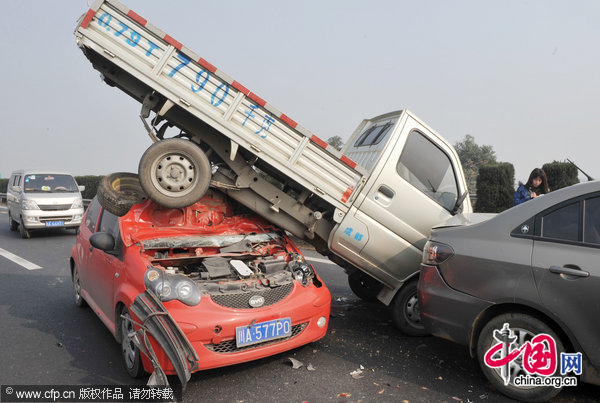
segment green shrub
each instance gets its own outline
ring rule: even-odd
[[[82,197],[85,199],[92,199],[96,194],[99,183],[103,176],[94,176],[88,175],[90,176],[76,176],[74,177],[78,185],[82,185],[85,186],[85,190],[82,193]]]
[[[477,199],[475,211],[489,213],[499,213],[513,206],[514,186],[514,166],[510,163],[499,163],[484,165],[479,168],[479,172],[476,183],[477,189]]]
[[[551,191],[557,190],[564,187],[570,186],[579,182],[578,173],[576,166],[568,162],[562,162],[554,161],[551,163],[545,163],[542,167],[548,179],[548,183]]]

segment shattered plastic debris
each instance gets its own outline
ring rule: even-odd
[[[307,370],[310,371],[315,371],[316,369],[310,362],[307,367]]]
[[[351,397],[351,394],[349,393],[339,393],[337,396],[338,398],[343,397]]]
[[[295,369],[301,368],[301,367],[305,365],[300,361],[294,358],[290,357],[288,358],[292,364],[292,368]]]
[[[357,369],[353,371],[349,374],[355,379],[359,379],[365,377],[361,374],[364,372],[360,369]]]

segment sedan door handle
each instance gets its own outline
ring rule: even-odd
[[[551,266],[550,269],[549,269],[551,273],[561,274],[578,277],[589,277],[589,272],[584,271],[578,268],[561,267],[555,266]]]

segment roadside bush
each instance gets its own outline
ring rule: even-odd
[[[6,193],[7,191],[8,184],[9,178],[3,178],[1,179],[0,180],[0,193]]]
[[[579,182],[577,168],[572,164],[568,162],[562,162],[554,161],[551,163],[547,163],[542,166],[542,168],[546,174],[548,179],[548,183],[551,191],[557,190],[564,187],[570,186]]]
[[[88,176],[76,176],[74,177],[78,185],[82,185],[85,186],[85,190],[82,193],[82,197],[85,199],[92,199],[96,195],[98,186],[100,181],[104,176],[94,176],[90,175]]]
[[[476,183],[477,191],[477,201],[475,207],[475,212],[494,213],[499,213],[513,206],[514,186],[514,166],[510,163],[498,163],[494,164],[483,165],[479,168],[479,172]]]

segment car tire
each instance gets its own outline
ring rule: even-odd
[[[424,336],[428,334],[425,329],[421,321],[417,289],[418,277],[405,283],[394,298],[390,306],[391,315],[393,324],[406,335],[411,336]]]
[[[9,224],[10,231],[16,231],[19,225],[19,223],[12,218],[12,216],[9,210],[8,214]]]
[[[188,140],[177,138],[171,138],[155,143],[147,149],[140,160],[138,170],[141,186],[151,200],[165,207],[172,208],[181,208],[191,205],[200,199],[207,192],[211,179],[211,165],[209,159],[200,147]]]
[[[120,172],[113,173],[103,177],[99,184],[97,191],[98,200],[102,207],[118,217],[124,216],[130,209],[133,205],[148,199],[142,188],[138,177],[135,173]]]
[[[19,230],[21,238],[26,239],[30,239],[31,235],[30,231],[26,228],[22,219],[21,220],[19,226]]]
[[[349,286],[355,295],[364,300],[370,302],[376,302],[378,293],[379,293],[383,286],[382,284],[370,276],[359,270],[357,270],[348,275],[348,280]]]
[[[123,361],[127,371],[132,378],[139,378],[145,375],[140,352],[137,346],[129,339],[128,334],[134,330],[133,323],[129,312],[127,308],[123,307],[119,316],[119,325],[121,340],[121,349]]]
[[[74,292],[74,297],[75,305],[79,307],[83,307],[87,306],[87,304],[81,293],[81,288],[78,271],[76,266],[73,267],[72,277]]]
[[[519,313],[507,313],[495,317],[485,325],[479,335],[477,343],[477,357],[481,368],[487,378],[498,391],[511,398],[523,401],[546,401],[559,393],[561,389],[551,386],[517,387],[513,382],[514,377],[520,375],[528,375],[522,365],[522,360],[517,359],[510,364],[511,379],[507,386],[501,376],[500,368],[492,368],[487,366],[484,358],[487,351],[499,342],[494,337],[494,331],[501,329],[506,322],[517,337],[517,341],[511,345],[518,348],[538,334],[546,334],[555,339],[557,352],[557,372],[552,376],[560,376],[560,354],[566,351],[561,341],[553,330],[542,321],[530,315]]]

